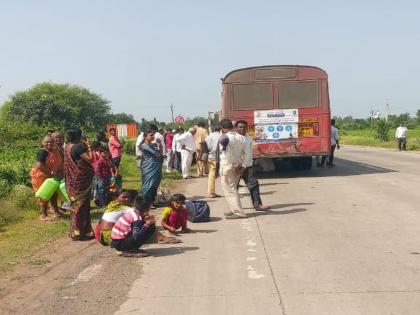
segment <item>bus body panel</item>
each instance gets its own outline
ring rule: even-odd
[[[235,70],[227,74],[223,80],[222,87],[222,104],[220,117],[236,121],[242,119],[247,121],[249,125],[248,131],[251,136],[255,135],[255,129],[254,114],[255,110],[265,110],[288,109],[279,105],[279,96],[282,92],[281,87],[282,82],[316,82],[318,103],[317,107],[297,107],[299,119],[299,136],[296,138],[279,140],[273,143],[254,143],[253,153],[255,158],[275,158],[317,156],[328,155],[330,148],[330,111],[328,89],[328,77],[326,72],[319,68],[308,66],[262,66]],[[272,99],[266,95],[266,104],[262,105],[257,104],[252,108],[234,109],[234,88],[242,86],[257,86],[263,84],[265,89],[271,89]],[[305,135],[306,130],[310,135]],[[295,108],[290,105],[290,109]]]

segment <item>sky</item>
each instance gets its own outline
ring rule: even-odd
[[[387,98],[391,114],[409,113],[413,116],[420,107],[420,21],[420,1],[306,1],[246,1],[213,1],[71,0],[13,0],[0,0],[0,104],[17,91],[28,89],[37,83],[46,81],[81,85],[109,100],[113,111],[130,113],[138,120],[143,118],[167,121],[171,120],[170,105],[173,104],[175,115],[181,114],[186,117],[207,116],[208,111],[218,111],[220,107],[221,78],[232,70],[245,67],[276,64],[317,66],[325,70],[329,76],[331,110],[333,115],[367,118],[371,108],[385,114]]]

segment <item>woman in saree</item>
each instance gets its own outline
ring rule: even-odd
[[[137,194],[137,191],[131,190],[123,190],[116,196],[116,199],[112,201],[108,204],[102,217],[95,229],[95,237],[97,241],[106,246],[110,246],[112,241],[111,238],[111,232],[114,225],[123,215],[129,212],[134,210],[132,206],[134,200]],[[155,241],[156,241],[160,244],[174,244],[182,242],[174,237],[168,237],[164,235],[160,232],[156,231],[154,237]]]
[[[66,189],[71,202],[71,216],[70,237],[74,240],[84,240],[93,238],[93,232],[91,224],[90,209],[90,199],[91,187],[94,174],[91,163],[92,157],[92,150],[88,141],[82,141],[82,132],[78,129],[67,131],[67,143],[64,154],[64,170]]]
[[[149,130],[145,133],[145,137],[142,144],[139,146],[143,154],[140,167],[141,169],[141,176],[142,186],[139,193],[152,204],[154,202],[157,192],[160,183],[162,178],[162,165],[163,161],[162,154],[162,146],[159,139],[157,143],[153,143],[155,131]]]
[[[53,177],[59,180],[63,179],[63,157],[58,149],[54,139],[52,136],[46,135],[42,142],[42,148],[38,151],[36,164],[30,171],[31,182],[35,192],[38,190],[46,179]],[[62,217],[57,204],[57,193],[54,193],[50,200],[48,201],[38,198],[38,202],[40,206],[40,221],[49,221],[59,219]],[[54,212],[54,216],[52,218],[48,216],[47,212],[48,208],[48,203],[50,203],[51,207]]]

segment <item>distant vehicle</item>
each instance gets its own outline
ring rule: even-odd
[[[323,69],[310,66],[276,65],[268,66],[253,67],[235,70],[227,74],[222,80],[222,101],[220,119],[228,118],[234,121],[242,119],[247,121],[249,125],[248,133],[254,138],[253,154],[255,159],[268,158],[272,159],[276,162],[285,159],[290,159],[293,169],[311,169],[313,156],[328,156],[330,148],[330,110],[327,74]]]

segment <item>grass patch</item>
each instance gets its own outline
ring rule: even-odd
[[[383,142],[378,139],[374,138],[373,134],[368,128],[363,130],[345,130],[341,131],[340,136],[340,144],[358,145],[362,146],[379,147],[397,149],[397,144],[395,138],[395,130],[389,130],[389,141]],[[408,130],[407,137],[407,150],[420,150],[420,129],[412,129]]]
[[[41,265],[45,265],[51,262],[50,261],[50,260],[42,258],[32,258],[34,259],[30,259],[28,263],[32,265],[41,266]]]
[[[68,220],[59,221],[43,222],[39,222],[39,215],[37,211],[24,211],[22,221],[17,223],[7,225],[0,234],[0,251],[3,255],[0,255],[0,274],[10,269],[12,266],[21,261],[27,259],[41,248],[49,244],[58,237],[62,237],[68,230],[69,223]]]

